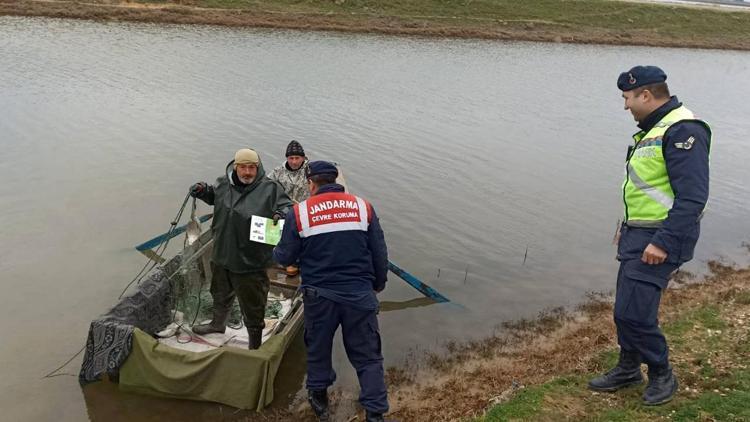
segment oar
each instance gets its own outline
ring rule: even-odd
[[[390,261],[388,261],[388,269],[398,276],[421,293],[437,302],[449,302],[450,300],[414,276]]]
[[[450,300],[414,276],[390,261],[389,260],[388,265],[389,270],[398,276],[427,297],[432,299],[437,302],[449,302]],[[347,192],[349,191],[343,172],[342,168],[338,163],[334,163],[338,170],[338,176],[336,182],[344,187]]]
[[[135,247],[139,251],[141,252],[152,249],[158,246],[168,240],[184,232],[190,223],[183,225],[178,227],[168,232],[155,237]],[[214,214],[208,214],[198,217],[199,221],[202,223],[212,218]]]
[[[389,260],[388,265],[389,270],[395,274],[424,295],[439,303],[450,302],[450,300],[425,283]],[[137,246],[136,249],[141,252],[147,254],[147,251],[176,236],[182,233],[186,230],[188,223],[171,231],[155,237]],[[344,176],[341,167],[337,164],[339,175],[337,182],[342,185],[348,190]],[[199,217],[200,222],[204,222],[213,217],[213,214],[209,214]]]
[[[450,300],[425,283],[389,260],[388,265],[389,270],[427,297],[437,302],[449,302]],[[147,253],[152,249],[158,246],[169,239],[174,237],[184,232],[187,228],[187,224],[175,228],[177,229],[157,236],[137,246],[136,249],[143,253]],[[199,217],[200,222],[204,222],[212,218],[213,214],[209,214]]]

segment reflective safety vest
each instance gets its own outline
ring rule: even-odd
[[[632,136],[636,143],[629,148],[626,164],[626,176],[623,185],[623,197],[625,209],[625,221],[629,226],[640,227],[660,227],[662,223],[667,217],[674,201],[674,193],[671,186],[662,149],[662,140],[669,127],[680,121],[692,120],[704,124],[709,131],[709,139],[711,135],[709,126],[705,122],[696,119],[691,111],[684,106],[680,106],[667,114],[648,132],[641,131]],[[691,149],[694,139],[690,138],[686,141],[674,147]]]
[[[342,192],[330,192],[313,196],[295,205],[294,209],[299,235],[303,238],[325,233],[356,230],[367,232],[371,218],[371,205],[365,200],[354,195]]]

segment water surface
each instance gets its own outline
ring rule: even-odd
[[[611,238],[621,211],[620,188],[625,150],[636,128],[614,84],[619,72],[636,64],[658,64],[668,71],[670,88],[713,127],[711,203],[694,261],[685,268],[701,272],[707,259],[719,257],[746,263],[742,242],[749,240],[746,215],[750,200],[747,140],[750,55],[745,52],[426,39],[185,26],[166,26],[2,17],[0,21],[0,194],[4,213],[0,233],[0,270],[2,285],[0,406],[8,420],[148,419],[153,418],[203,419],[235,412],[227,407],[121,394],[112,385],[98,384],[82,393],[74,376],[40,380],[84,345],[89,322],[107,309],[144,261],[132,246],[166,230],[190,183],[217,178],[237,148],[254,147],[269,169],[283,161],[287,142],[298,139],[312,159],[336,160],[344,166],[351,189],[372,201],[385,228],[391,259],[463,306],[391,306],[380,316],[386,365],[400,365],[412,349],[431,350],[448,340],[477,338],[490,334],[500,321],[532,316],[547,306],[576,304],[587,291],[613,289],[616,265]],[[303,356],[299,350],[285,361],[277,392],[282,404],[302,386]],[[420,295],[393,276],[381,299],[405,303]],[[355,377],[339,346],[335,353],[341,386],[356,391]],[[80,357],[64,370],[77,374]]]

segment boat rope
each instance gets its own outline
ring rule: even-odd
[[[59,367],[42,377],[42,379],[55,377],[60,376],[76,376],[78,375],[67,373],[57,373],[61,370],[66,366],[85,350],[86,346],[84,345],[80,350]]]
[[[138,273],[125,287],[118,297],[118,300],[122,298],[125,293],[132,284],[136,282],[139,284],[146,275],[156,266],[159,261],[159,259],[148,258],[148,260],[142,269]],[[170,234],[176,229],[178,223],[181,218],[190,196],[190,191],[185,197],[183,202],[177,214],[170,224],[170,227],[167,233]],[[159,246],[156,250],[155,253],[158,258],[162,258],[162,256],[166,250],[170,240],[169,235],[166,241]],[[193,205],[195,208],[195,200]]]
[[[117,299],[121,299],[127,290],[132,284],[137,282],[139,284],[148,273],[154,268],[158,261],[150,258],[147,262],[136,275],[125,287]],[[86,349],[85,345],[65,362],[54,370],[43,376],[42,379],[51,378],[59,376],[78,376],[70,373],[57,373],[69,364]],[[189,191],[185,197],[181,206],[175,217],[170,223],[170,228],[168,232],[170,235],[176,228],[178,223],[181,218],[190,196]],[[155,253],[160,259],[165,252],[169,242],[169,237],[166,242],[159,246]],[[195,200],[193,204],[193,209],[195,209]]]

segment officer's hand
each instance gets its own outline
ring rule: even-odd
[[[204,182],[199,182],[191,186],[190,191],[190,195],[195,198],[201,198],[206,193],[207,189],[207,184]]]
[[[277,213],[274,213],[272,217],[273,223],[274,226],[278,225],[278,221],[281,219],[281,215]]]
[[[376,293],[380,293],[381,292],[385,289],[385,285],[377,287],[375,287],[374,290]]]
[[[667,252],[653,244],[649,244],[644,251],[642,256],[641,261],[647,264],[654,265],[661,264],[666,260],[667,256]]]

